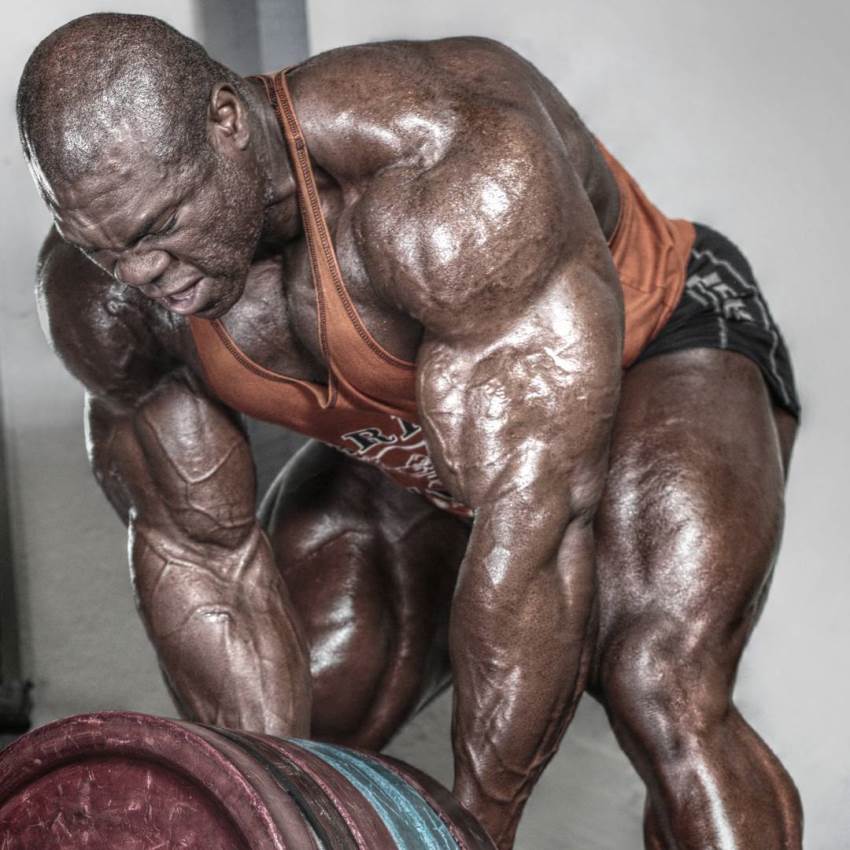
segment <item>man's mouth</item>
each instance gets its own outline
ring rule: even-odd
[[[199,309],[204,298],[205,291],[207,287],[203,286],[205,278],[198,278],[195,282],[174,293],[162,295],[162,300],[170,311],[183,315],[187,315],[195,312]]]

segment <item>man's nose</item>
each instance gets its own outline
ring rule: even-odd
[[[166,270],[170,262],[170,256],[167,252],[159,250],[152,250],[148,251],[136,251],[122,256],[117,262],[115,268],[115,275],[121,282],[131,285],[141,287],[151,284],[156,283]]]

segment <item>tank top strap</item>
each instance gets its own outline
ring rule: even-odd
[[[278,117],[291,158],[316,292],[319,338],[331,372],[346,385],[353,376],[366,387],[376,370],[380,370],[385,378],[398,380],[400,388],[407,385],[415,368],[413,364],[392,355],[375,340],[363,323],[345,286],[338,264],[329,229],[322,210],[314,173],[300,123],[295,112],[284,69],[271,77],[261,77]],[[342,375],[336,357],[345,359],[348,370],[358,374]]]
[[[318,336],[323,356],[330,366],[331,354],[328,336],[328,296],[338,281],[341,286],[341,277],[327,224],[322,213],[317,187],[300,123],[294,111],[292,100],[286,81],[287,68],[270,77],[266,74],[259,77],[265,87],[270,102],[274,108],[286,142],[293,168],[317,301],[317,312]]]

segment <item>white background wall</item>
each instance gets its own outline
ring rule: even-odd
[[[501,8],[484,0],[432,0],[428,2],[313,0],[307,3],[313,51],[364,40],[470,33],[498,37],[522,52],[548,74],[666,212],[696,218],[728,232],[748,253],[794,354],[805,411],[788,494],[785,542],[769,604],[743,665],[737,697],[746,713],[787,764],[804,794],[809,850],[850,849],[850,737],[846,732],[850,705],[846,658],[850,637],[846,483],[850,467],[844,314],[850,305],[843,277],[848,181],[848,8],[845,4],[718,0],[712,4],[672,0],[588,2],[531,0]],[[36,684],[36,722],[99,708],[126,708],[165,714],[172,712],[132,606],[128,583],[123,530],[92,483],[82,451],[81,391],[52,358],[38,330],[31,293],[34,257],[49,223],[22,162],[14,126],[14,92],[23,62],[40,37],[77,14],[98,10],[133,11],[159,15],[190,35],[202,36],[202,16],[190,0],[144,0],[139,3],[56,1],[21,5],[4,13],[4,50],[0,56],[0,237],[6,272],[0,309],[0,356],[25,668]],[[602,714],[588,700],[534,798],[519,839],[523,850],[638,846],[642,790],[610,740]],[[445,699],[412,725],[394,751],[449,781],[448,703]]]

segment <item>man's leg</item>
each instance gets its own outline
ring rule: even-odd
[[[382,747],[423,701],[448,680],[447,624],[452,591],[468,535],[467,527],[459,520],[393,484],[377,470],[313,441],[289,462],[268,493],[260,512],[293,602],[302,619],[310,648],[313,695],[313,737],[375,749]]]
[[[751,850],[799,850],[802,814],[797,790],[780,762],[739,713],[731,698],[739,659],[765,597],[782,529],[784,469],[793,443],[794,421],[787,413],[774,411],[757,365],[737,353],[697,348],[651,358],[634,367],[625,377],[621,407],[613,441],[609,483],[598,518],[600,629],[591,689],[604,703],[617,738],[648,786],[646,841],[650,850]]]

